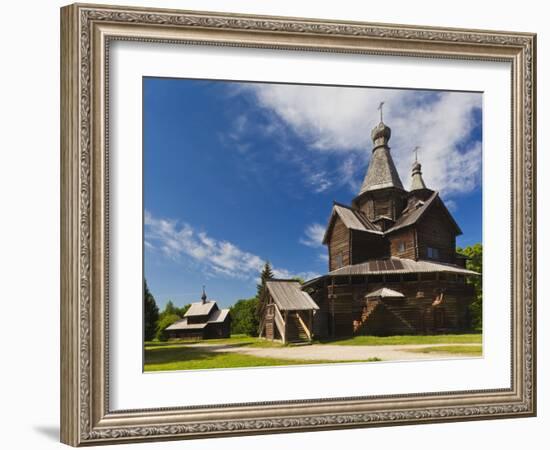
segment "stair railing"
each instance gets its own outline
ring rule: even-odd
[[[278,328],[283,341],[284,342],[286,342],[286,326],[285,321],[276,305],[275,304],[273,308],[275,312],[274,317],[274,321]]]
[[[298,312],[296,312],[296,316],[299,322],[306,334],[309,340],[311,341],[312,338],[311,333],[307,326],[303,320]]]

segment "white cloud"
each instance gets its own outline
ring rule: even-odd
[[[319,277],[320,274],[311,271],[301,272],[297,272],[297,273],[289,271],[285,269],[278,269],[274,268],[273,271],[275,278],[282,279],[288,279],[299,278],[305,281],[308,280]]]
[[[318,247],[322,246],[322,243],[325,232],[325,227],[318,223],[314,223],[307,226],[304,232],[305,236],[300,239],[300,243],[310,247]]]
[[[457,211],[458,207],[457,203],[453,200],[445,199],[443,199],[444,203],[448,210],[452,213]]]
[[[338,171],[347,176],[347,182],[353,190],[357,185],[357,179],[363,176],[372,145],[370,131],[379,121],[378,103],[384,101],[384,122],[392,128],[392,138],[390,142],[395,162],[405,187],[410,183],[410,167],[413,161],[412,148],[420,145],[419,158],[423,166],[423,175],[428,186],[448,194],[468,192],[479,185],[481,170],[481,144],[476,143],[469,148],[460,148],[476,125],[473,112],[481,107],[481,94],[471,93],[443,92],[436,93],[410,90],[350,88],[264,84],[242,85],[242,92],[252,93],[262,109],[274,115],[305,141],[308,149],[315,151],[355,154],[355,157],[344,158]]]
[[[331,187],[333,183],[329,179],[325,171],[318,172],[308,173],[308,182],[315,193],[320,193],[325,191]]]
[[[184,256],[190,257],[193,261],[201,265],[210,272],[228,277],[255,280],[258,276],[264,264],[265,260],[257,255],[243,250],[234,244],[230,242],[213,238],[203,231],[198,232],[189,224],[172,220],[153,217],[151,212],[145,211],[145,237],[149,249],[158,249],[167,257],[176,260]],[[313,272],[301,272],[295,273],[283,268],[272,268],[276,277],[285,278],[292,278],[298,276],[305,279],[310,279],[319,275]]]

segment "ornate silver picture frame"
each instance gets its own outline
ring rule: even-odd
[[[346,428],[535,416],[536,412],[536,266],[536,103],[536,36],[530,33],[442,28],[231,14],[75,4],[61,8],[61,441],[73,446],[270,433],[309,431]],[[511,332],[510,387],[505,388],[462,391],[411,393],[381,396],[275,401],[150,409],[114,410],[110,407],[109,362],[109,183],[109,47],[116,41],[153,42],[163,44],[203,45],[281,50],[460,60],[474,64],[478,61],[508,62],[511,67],[511,149],[512,163],[511,186]]]

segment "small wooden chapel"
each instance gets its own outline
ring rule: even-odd
[[[182,319],[165,328],[169,339],[194,339],[198,340],[230,337],[231,318],[229,309],[220,309],[215,300],[208,300],[204,287],[200,302],[193,302],[190,307],[184,315]]]

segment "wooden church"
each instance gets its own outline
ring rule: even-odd
[[[303,284],[272,280],[271,285],[287,284],[286,289],[267,288],[266,298],[262,302],[260,322],[260,336],[287,341],[310,340],[314,337],[338,337],[358,335],[380,335],[413,334],[463,331],[470,328],[469,306],[475,296],[474,287],[466,282],[468,277],[475,277],[480,275],[465,268],[465,257],[456,253],[456,236],[463,233],[438,193],[428,188],[422,178],[421,164],[417,160],[413,165],[409,191],[404,188],[393,161],[388,144],[391,136],[391,129],[384,124],[382,120],[372,131],[373,150],[369,165],[359,193],[349,205],[334,203],[323,240],[329,253],[328,273]]]
[[[231,318],[229,309],[220,309],[215,300],[208,300],[203,287],[203,292],[200,301],[192,303],[190,307],[184,315],[182,319],[165,328],[169,339],[194,339],[198,340],[230,337]]]

